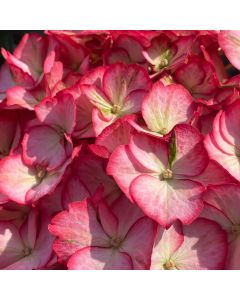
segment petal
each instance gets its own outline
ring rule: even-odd
[[[39,103],[38,101],[26,88],[18,86],[16,86],[7,90],[7,94],[6,92],[7,98],[7,105],[10,106],[17,105],[17,106],[31,110],[34,110],[34,106],[35,106]]]
[[[21,158],[21,155],[13,155],[5,158],[0,161],[0,190],[11,199],[16,202],[22,204],[26,204],[26,194],[31,188],[37,184],[37,180],[36,176],[34,169],[29,167],[24,164]]]
[[[69,203],[76,201],[84,200],[86,198],[90,196],[89,192],[85,186],[78,177],[79,176],[71,175],[70,176],[70,177],[65,185],[63,190],[62,201],[63,206],[66,210],[68,207]]]
[[[127,116],[124,118],[122,118],[118,120],[111,125],[104,129],[100,135],[99,134],[96,140],[95,144],[103,146],[111,153],[119,146],[128,144],[129,140],[130,140],[130,136],[133,130],[133,128],[129,123],[128,121],[133,119],[136,117],[132,116]]]
[[[133,267],[131,258],[127,254],[115,251],[109,248],[91,247],[86,247],[76,252],[70,259],[68,263],[68,269],[73,270],[131,270]]]
[[[60,167],[51,171],[47,172],[45,177],[43,178],[41,182],[36,185],[32,186],[27,192],[26,197],[26,201],[31,203],[36,201],[49,193],[53,192],[62,179],[66,169],[72,161],[72,157],[70,157]]]
[[[128,198],[124,195],[122,195],[116,200],[114,202],[111,207],[111,210],[117,218],[118,220],[118,235],[119,237],[124,238],[130,229],[137,221],[143,217],[144,217],[144,215],[140,208],[136,205],[130,202]]]
[[[59,130],[63,130],[66,134],[71,134],[74,128],[76,120],[76,107],[75,102],[71,94],[64,94],[51,99],[47,98],[34,108],[38,119],[46,125],[50,125],[54,127]]]
[[[201,174],[194,177],[193,180],[198,182],[204,185],[205,186],[212,184],[218,184],[231,183],[235,183],[237,182],[221,165],[215,161],[211,160],[210,160],[208,165],[205,169]]]
[[[169,226],[178,219],[184,224],[189,224],[198,217],[203,207],[202,197],[202,193],[204,189],[200,183],[188,180],[164,180],[162,181],[154,177],[147,175],[141,175],[132,182],[130,188],[130,192],[133,199],[136,202],[146,215],[165,227]]]
[[[104,201],[100,201],[100,202],[98,205],[98,212],[100,221],[104,231],[108,236],[113,237],[117,237],[118,229],[118,220],[111,210],[106,204]]]
[[[52,220],[49,229],[51,233],[58,237],[57,241],[54,245],[54,250],[59,258],[62,260],[66,260],[70,256],[78,250],[84,247],[91,246],[107,247],[109,244],[109,237],[106,235],[97,219],[96,212],[90,200],[84,200],[84,201],[69,203],[69,211],[63,211],[56,215]]]
[[[221,30],[218,36],[218,41],[220,46],[223,50],[228,59],[233,65],[235,67],[238,69],[240,69],[240,53],[239,55],[240,47],[240,31],[234,30]]]
[[[134,224],[129,231],[120,247],[120,251],[126,252],[132,258],[134,269],[149,269],[152,249],[155,235],[156,223],[147,217],[143,217]]]
[[[118,63],[108,67],[103,77],[103,89],[108,98],[112,101],[113,104],[122,104],[125,98],[132,92],[140,89],[144,90],[148,90],[151,86],[151,81],[148,74],[145,69],[139,66],[135,65],[126,65]]]
[[[24,245],[19,234],[18,230],[14,225],[9,222],[0,222],[0,269],[4,268],[20,259],[24,256],[23,251],[24,249]]]
[[[119,187],[126,195],[131,201],[132,199],[129,189],[132,181],[141,174],[149,172],[148,169],[145,168],[138,163],[130,151],[128,146],[120,145],[112,154],[110,157],[107,167],[107,173],[108,175],[112,175]]]
[[[227,253],[227,241],[225,232],[221,228],[218,224],[212,221],[204,219],[199,219],[188,226],[183,226],[184,242],[174,255],[173,259],[176,263],[178,269],[197,270],[201,269],[204,270],[208,269],[213,270],[224,269],[225,261]]]
[[[25,163],[31,166],[37,165],[44,166],[49,170],[55,169],[61,165],[65,161],[67,157],[65,149],[64,140],[58,133],[55,129],[51,128],[52,127],[42,125],[42,126],[31,127],[29,131],[25,133],[22,144],[23,148],[23,159]]]
[[[131,92],[125,99],[124,104],[121,110],[121,115],[128,115],[136,113],[139,113],[141,110],[143,100],[147,93],[145,90],[141,89]]]
[[[173,224],[170,228],[166,229],[160,226],[158,226],[158,230],[155,239],[151,260],[151,269],[157,270],[162,269],[164,269],[164,265],[167,261],[171,260],[171,258],[178,249],[182,244],[184,240],[184,236],[183,236],[181,223],[178,221],[174,223]]]
[[[93,105],[102,111],[110,114],[110,111],[112,107],[112,103],[111,102],[101,89],[93,85],[82,85],[81,88],[83,92],[87,97]]]
[[[161,82],[156,82],[143,101],[142,110],[143,117],[149,129],[156,132],[164,132],[163,134],[170,132],[175,125],[181,123],[189,121],[192,116],[194,111],[194,107],[191,94],[184,88],[180,85],[172,84],[168,86],[164,86]]]
[[[176,148],[176,155],[173,161],[172,165],[172,169],[173,173],[179,175],[181,174],[191,176],[195,176],[200,174],[207,166],[209,161],[208,157],[207,152],[204,147],[203,137],[196,128],[186,124],[182,124],[176,126],[174,130],[173,142]]]
[[[120,194],[120,190],[115,182],[111,177],[106,174],[106,160],[98,157],[89,153],[85,154],[84,153],[79,155],[79,157],[74,161],[72,165],[73,169],[73,174],[78,177],[92,196],[93,196],[96,191],[100,185],[104,187],[103,199],[104,197],[108,201],[112,201],[118,198]]]
[[[240,148],[240,142],[239,133],[238,129],[240,125],[239,115],[240,107],[240,101],[235,101],[234,103],[228,106],[226,110],[222,113],[219,122],[220,131],[222,135],[222,137],[226,139],[227,142]],[[216,122],[217,124],[217,121],[213,121]],[[217,130],[217,129],[218,128],[214,129]]]
[[[167,144],[164,140],[139,133],[137,133],[132,135],[129,145],[129,149],[136,160],[145,168],[149,170],[149,172],[160,174],[167,167],[168,163],[168,148]]]
[[[14,56],[20,60],[28,66],[31,74],[35,80],[37,80],[43,71],[43,66],[44,60],[46,53],[47,47],[46,42],[46,38],[40,36],[36,34],[25,34],[19,44],[14,51]]]
[[[234,154],[230,155],[231,154],[227,154],[220,150],[219,146],[218,145],[212,136],[212,134],[208,134],[205,138],[204,143],[206,149],[207,149],[210,159],[215,160],[221,164],[225,170],[229,172],[232,176],[238,180],[240,179],[240,168],[239,157]]]
[[[204,195],[204,201],[208,203],[222,211],[229,219],[234,224],[240,224],[240,184],[221,184],[223,185],[209,186],[205,194]]]

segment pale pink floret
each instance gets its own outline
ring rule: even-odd
[[[51,257],[52,253],[52,249],[53,237],[48,233],[47,227],[49,220],[47,217],[41,214],[36,210],[32,210],[23,224],[19,227],[10,222],[0,222],[0,269],[16,270],[27,270],[43,268],[47,264]]]
[[[205,141],[205,146],[207,150],[210,157],[218,162],[235,178],[239,181],[240,179],[240,162],[239,164],[240,146],[239,131],[238,129],[240,125],[240,120],[239,116],[240,112],[240,102],[238,99],[224,111],[219,111],[214,120],[212,132],[206,136]]]
[[[100,202],[94,205],[91,200],[88,199],[81,202],[76,202],[69,204],[69,211],[64,211],[55,216],[49,226],[50,231],[59,238],[54,242],[54,249],[61,261],[67,261],[69,258],[68,265],[68,269],[149,269],[151,252],[155,231],[155,225],[153,221],[143,216],[140,210],[134,205],[124,198],[119,198],[111,207],[107,206],[105,202],[100,200]],[[124,210],[124,214],[119,212]]]
[[[119,146],[111,155],[107,169],[108,174],[112,175],[122,190],[132,201],[137,203],[147,216],[152,218],[159,223],[166,227],[172,224],[176,219],[180,219],[184,224],[188,224],[198,217],[203,207],[203,203],[201,199],[204,188],[201,184],[196,181],[190,180],[194,176],[201,174],[208,163],[208,157],[203,145],[202,137],[197,130],[189,125],[178,125],[175,129],[170,143],[160,139],[141,134],[133,134],[128,146]]]
[[[240,269],[240,262],[239,258],[240,250],[240,184],[224,184],[222,185],[209,186],[203,198],[205,202],[209,204],[205,206],[205,208],[202,213],[203,217],[213,220],[221,225],[223,229],[227,232],[228,236],[228,255],[225,268],[228,269]]]
[[[96,72],[95,70],[91,76],[91,72],[83,82],[84,84],[82,88],[86,95],[96,108],[93,111],[93,126],[97,136],[102,132],[102,130],[122,116],[140,112],[143,98],[151,86],[151,81],[146,71],[138,65],[131,65],[127,66],[122,64],[115,64],[103,69],[101,66],[101,77],[96,78]],[[92,75],[94,80],[90,79]]]
[[[187,226],[184,226],[179,222],[174,223],[169,229],[165,229],[159,226],[153,249],[151,265],[151,269],[172,270],[206,270],[223,269],[227,253],[227,241],[225,233],[217,223],[201,218],[199,218],[191,224]]]
[[[236,67],[239,71],[240,67],[240,31],[236,30],[223,30],[219,33],[218,37],[218,41],[220,46],[229,60],[235,68]]]
[[[155,83],[150,91],[144,99],[142,106],[142,114],[147,126],[151,131],[159,133],[160,135],[164,135],[170,132],[175,125],[185,122],[189,122],[194,112],[194,105],[191,94],[181,85],[173,84],[165,86],[160,82]]]

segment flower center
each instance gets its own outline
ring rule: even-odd
[[[167,128],[163,128],[158,132],[162,135],[166,135],[168,132]]]
[[[111,109],[111,113],[114,114],[118,114],[120,112],[121,108],[119,105],[116,104],[115,103]]]
[[[163,269],[166,270],[176,270],[177,269],[174,263],[174,261],[173,263],[170,259],[169,261],[166,261],[163,265]]]
[[[163,171],[161,175],[161,179],[164,180],[172,179],[173,177],[173,172],[169,169],[167,169]]]
[[[43,168],[38,166],[36,169],[36,177],[38,182],[41,182],[46,175],[47,173],[46,169]]]
[[[32,253],[32,249],[27,247],[25,247],[22,252],[24,256],[28,256]]]
[[[119,238],[111,238],[110,243],[111,247],[115,248],[119,248],[122,242],[123,241]]]

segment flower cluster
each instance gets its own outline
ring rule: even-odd
[[[0,269],[180,269],[240,269],[240,72],[240,31],[46,31],[44,35],[26,34],[12,53],[2,48],[2,55],[5,61],[0,70]]]

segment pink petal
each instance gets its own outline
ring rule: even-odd
[[[235,183],[236,181],[220,164],[215,161],[211,160],[210,160],[208,165],[205,169],[201,174],[194,177],[193,180],[194,180],[206,186],[210,184],[218,184],[231,183]]]
[[[122,107],[121,114],[123,115],[128,114],[128,115],[136,113],[139,113],[141,110],[143,100],[147,93],[145,90],[141,89],[133,91],[132,92],[128,94],[128,95],[125,99],[123,109]]]
[[[134,157],[138,162],[141,165],[145,168],[149,170],[149,172],[159,174],[164,170],[168,164],[168,145],[164,140],[143,134],[139,134],[137,133],[132,135],[129,145],[129,149]]]
[[[132,258],[134,269],[149,269],[152,249],[154,240],[156,225],[153,221],[146,217],[143,217],[136,222],[130,229],[123,242],[120,247],[120,251],[126,252]]]
[[[138,206],[130,202],[128,198],[125,195],[121,196],[116,200],[115,200],[111,207],[111,210],[117,218],[118,220],[118,236],[122,236],[122,237],[126,236],[126,235],[131,227],[140,219],[144,216],[143,212],[139,208]]]
[[[112,175],[119,187],[126,195],[131,201],[133,201],[131,196],[130,193],[130,186],[132,181],[137,177],[144,172],[148,172],[150,171],[139,164],[136,160],[130,151],[128,146],[120,145],[112,154],[110,157],[109,162],[107,166],[107,173],[108,175]]]
[[[20,60],[28,66],[31,74],[35,80],[37,80],[43,71],[43,66],[44,60],[46,53],[46,47],[47,47],[45,38],[40,36],[36,34],[25,34],[21,41],[14,51],[14,56]]]
[[[23,252],[24,248],[24,245],[17,229],[14,225],[9,222],[0,222],[0,267],[1,269],[17,261],[23,257],[24,256]]]
[[[234,67],[237,67],[235,68],[240,69],[240,56],[239,52],[240,48],[240,31],[234,30],[221,30],[218,36],[218,41],[220,46],[223,50],[225,54]]]
[[[101,89],[93,85],[82,85],[81,88],[83,92],[87,97],[92,104],[106,114],[111,114],[112,103],[111,102],[109,99]]]
[[[111,202],[119,197],[120,191],[116,183],[111,177],[106,174],[106,160],[98,157],[89,153],[85,154],[84,153],[79,155],[79,156],[73,163],[73,171],[74,175],[78,177],[92,196],[93,196],[96,191],[100,185],[104,186],[104,190],[103,197],[104,198]]]
[[[88,197],[90,196],[89,192],[85,186],[78,177],[79,176],[71,175],[70,176],[70,177],[65,185],[63,190],[62,201],[63,206],[66,210],[68,207],[69,203],[76,201],[83,200]]]
[[[31,128],[24,136],[22,144],[23,148],[23,159],[25,163],[31,166],[38,165],[45,166],[49,170],[55,169],[61,165],[67,158],[65,147],[65,143],[64,138],[59,135],[57,131],[50,127],[42,125],[42,126],[31,127]]]
[[[173,162],[172,169],[174,174],[180,175],[181,174],[190,176],[194,176],[198,175],[205,169],[209,162],[207,153],[204,147],[203,141],[203,137],[196,128],[186,124],[182,124],[176,126],[174,130],[174,139],[173,143],[175,143],[176,147],[176,156]]]
[[[172,84],[168,86],[164,86],[161,82],[157,82],[152,88],[143,101],[142,110],[143,117],[149,129],[153,131],[161,133],[161,131],[163,135],[171,131],[173,127],[177,124],[189,121],[192,116],[194,111],[194,107],[192,97],[188,91],[180,85]]]
[[[61,260],[65,260],[74,253],[78,250],[84,247],[90,246],[94,246],[105,247],[109,246],[109,238],[104,232],[100,224],[97,219],[95,210],[89,199],[79,202],[74,202],[69,204],[69,211],[63,211],[56,215],[52,220],[49,229],[51,233],[58,237],[58,240],[54,244],[54,250],[59,258]]]
[[[74,128],[76,120],[76,107],[75,102],[71,94],[64,94],[57,97],[50,99],[47,98],[34,108],[38,119],[46,125],[50,125],[54,127],[58,130],[62,131],[68,134],[71,134]]]
[[[162,228],[164,227],[158,226],[158,230],[155,239],[155,243],[153,249],[151,260],[151,269],[157,270],[160,269],[164,268],[164,264],[169,260],[171,260],[171,258],[174,254],[181,246],[184,240],[184,235],[183,237],[181,222],[177,221],[168,229],[166,229]]]
[[[130,60],[130,62],[133,63],[144,63],[145,61],[144,57],[142,54],[143,47],[139,40],[131,36],[125,35],[123,34],[119,36],[115,42],[115,47],[120,48],[122,51],[123,49],[128,53]]]
[[[108,236],[113,237],[117,237],[118,229],[118,220],[111,210],[106,204],[104,201],[100,201],[100,202],[98,205],[98,212],[100,221],[104,231]]]
[[[114,123],[103,130],[101,134],[96,138],[96,140],[95,144],[103,146],[111,153],[119,146],[128,144],[133,128],[129,123],[128,121],[134,119],[134,116],[127,116],[124,118],[122,118],[118,120]]]
[[[240,179],[240,169],[239,158],[233,153],[232,155],[224,153],[219,147],[212,135],[213,134],[208,134],[205,139],[204,142],[205,148],[207,149],[209,157],[213,160],[215,160],[221,164],[224,168],[227,171],[235,178],[238,180]]]
[[[73,270],[131,270],[133,267],[131,258],[127,254],[119,252],[113,250],[108,248],[92,247],[86,247],[76,252],[70,259],[68,263],[68,269]]]
[[[207,190],[207,191],[204,195],[204,201],[205,201],[215,207],[222,211],[231,221],[234,224],[240,224],[240,185],[238,184],[221,184],[223,185],[209,186]]]
[[[103,79],[103,89],[108,98],[111,99],[113,104],[118,104],[123,103],[124,100],[132,91],[141,89],[144,90],[148,90],[151,86],[151,81],[146,71],[142,68],[136,65],[131,65],[127,66],[119,63],[119,64],[110,65],[104,74]]]
[[[133,199],[136,202],[146,215],[165,227],[169,226],[178,219],[184,224],[189,224],[198,217],[203,207],[202,196],[203,189],[202,185],[196,182],[188,180],[161,180],[155,177],[147,175],[140,175],[131,183],[130,192]]]
[[[36,185],[32,186],[27,192],[26,197],[26,201],[29,202],[34,202],[36,201],[47,194],[53,192],[58,184],[60,183],[62,179],[66,169],[72,161],[72,157],[70,157],[58,168],[46,173],[45,177],[43,178],[41,182]]]
[[[34,110],[34,106],[38,104],[39,103],[37,99],[27,90],[24,87],[16,86],[7,90],[7,105],[10,106],[16,105],[30,110]]]
[[[218,224],[212,221],[204,219],[199,219],[195,221],[195,222],[188,226],[183,226],[184,241],[181,247],[177,251],[174,256],[173,260],[177,260],[176,261],[178,268],[183,269],[189,269],[193,270],[200,269],[204,270],[208,269],[212,270],[219,269],[223,269],[224,267],[227,252],[226,233],[222,230]]]
[[[104,60],[107,66],[108,65],[117,63],[121,63],[130,64],[131,62],[130,58],[127,51],[123,49],[119,48],[115,48],[117,49],[109,49],[111,50],[104,54]]]
[[[218,86],[218,81],[215,73],[211,64],[204,59],[197,56],[189,59],[188,63],[183,65],[178,68],[174,74],[175,80],[187,88],[191,93],[194,97],[208,99],[214,95],[217,90]]]
[[[25,203],[26,195],[29,189],[30,189],[37,184],[37,180],[35,170],[26,166],[23,162],[20,155],[11,155],[0,161],[0,190],[11,199],[21,204]]]

